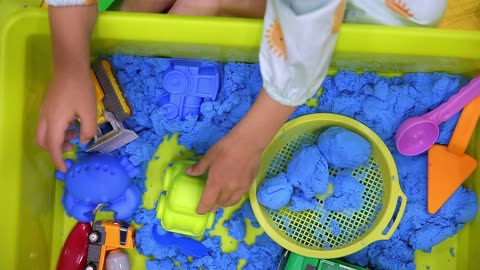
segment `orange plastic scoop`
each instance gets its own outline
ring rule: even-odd
[[[466,154],[465,151],[472,136],[478,120],[480,116],[480,95],[464,108],[458,122],[448,146],[435,145],[429,149],[428,154],[428,212],[432,214],[436,213],[441,207],[477,167],[477,160]]]

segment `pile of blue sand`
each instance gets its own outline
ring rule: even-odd
[[[365,124],[376,132],[389,148],[393,155],[398,169],[400,185],[408,198],[406,210],[398,228],[390,240],[377,242],[357,253],[347,257],[350,262],[363,266],[369,266],[375,269],[415,269],[414,258],[414,251],[418,249],[430,252],[432,247],[457,233],[464,225],[474,219],[478,210],[478,199],[475,193],[461,186],[455,193],[444,205],[439,212],[433,215],[428,214],[426,207],[427,203],[427,154],[411,157],[405,157],[395,149],[394,134],[401,122],[411,117],[421,115],[435,108],[450,97],[469,81],[465,77],[440,73],[425,74],[421,73],[414,73],[388,79],[372,73],[357,74],[353,72],[339,72],[335,76],[327,78],[323,84],[323,94],[318,100],[319,108],[309,108],[305,106],[298,109],[292,118],[311,113],[320,112],[327,112],[340,114],[354,118]],[[441,125],[441,133],[437,143],[447,145],[460,113]]]
[[[183,145],[188,149],[193,149],[198,153],[203,154],[238,122],[248,110],[255,99],[262,85],[258,65],[253,65],[230,63],[224,64],[222,87],[216,100],[205,100],[201,106],[201,116],[187,116],[183,122],[178,119],[168,120],[163,116],[163,111],[158,105],[158,100],[165,92],[162,85],[162,72],[170,66],[170,59],[136,57],[115,55],[110,60],[121,85],[134,113],[125,123],[127,127],[133,130],[139,135],[138,139],[117,151],[118,154],[125,154],[130,157],[130,161],[141,168],[142,176],[136,179],[136,183],[145,190],[144,186],[146,167],[165,135],[180,134],[179,143]],[[136,244],[139,253],[156,258],[147,262],[147,270],[160,269],[164,270],[175,269],[173,259],[179,263],[182,269],[234,269],[240,259],[246,259],[247,263],[243,269],[276,269],[283,249],[265,234],[256,237],[256,243],[250,246],[244,242],[246,231],[245,219],[249,219],[254,227],[259,227],[248,202],[247,202],[223,224],[214,225],[228,227],[228,234],[240,243],[236,252],[226,254],[222,253],[220,240],[218,236],[210,237],[208,233],[202,243],[210,249],[209,255],[202,258],[194,258],[190,261],[178,250],[172,246],[168,247],[157,245],[152,236],[152,227],[160,224],[153,210],[140,209],[135,216],[135,221],[143,227],[137,231]],[[161,226],[157,226],[157,234],[161,234]],[[216,215],[217,221],[222,215],[221,211]]]
[[[320,152],[319,148],[315,145],[313,146],[307,146],[300,149],[291,160],[287,167],[287,179],[291,182],[293,186],[301,190],[306,198],[312,198],[317,194],[323,194],[327,192],[329,173],[327,159]]]
[[[175,265],[175,263],[179,264],[182,270],[195,269],[207,269],[214,270],[235,269],[241,259],[248,260],[243,269],[276,269],[279,260],[283,249],[274,242],[264,233],[258,236],[254,245],[247,245],[244,240],[246,230],[245,219],[249,219],[254,224],[258,224],[251,210],[249,202],[245,202],[240,209],[233,213],[231,218],[223,224],[229,228],[228,234],[237,240],[239,243],[236,251],[231,253],[223,253],[221,250],[221,241],[219,236],[210,236],[207,231],[201,243],[210,250],[207,256],[196,258],[192,257],[190,259],[173,246],[162,246],[155,242],[152,236],[152,227],[155,226],[158,234],[165,233],[159,224],[159,220],[155,218],[156,213],[155,210],[147,210],[143,209],[137,212],[135,216],[135,221],[139,224],[143,225],[136,233],[136,247],[138,251],[146,256],[152,256],[156,259],[147,261],[147,269],[152,270],[169,270],[178,269]],[[219,226],[218,220],[222,215],[222,211],[219,211],[214,226]]]
[[[259,203],[268,208],[273,210],[279,209],[283,207],[289,203],[293,193],[293,185],[289,182],[285,173],[281,173],[276,176],[272,178],[265,180],[259,188],[257,195],[257,199]]]
[[[367,162],[371,154],[371,144],[361,136],[343,127],[334,126],[319,134],[317,145],[307,145],[298,150],[288,165],[286,174],[282,173],[263,182],[258,189],[257,196],[259,203],[270,209],[276,210],[285,206],[290,202],[293,192],[292,185],[296,190],[290,209],[294,211],[312,209],[319,207],[313,198],[317,195],[326,194],[329,182],[333,185],[334,193],[325,200],[325,210],[330,211],[358,211],[362,208],[364,187],[357,179],[350,174],[343,173],[329,180],[329,167],[340,169],[354,169]]]
[[[358,211],[362,208],[364,202],[362,198],[365,188],[358,180],[349,173],[340,173],[331,180],[334,188],[333,194],[329,197],[325,199],[325,210],[339,212],[346,210],[353,212]]]
[[[408,117],[420,115],[434,108],[447,99],[468,81],[463,77],[439,73],[427,74],[416,73],[392,78],[385,78],[373,73],[338,72],[335,76],[326,78],[323,84],[323,94],[318,100],[319,107],[310,108],[306,106],[299,107],[291,118],[311,113],[328,112],[345,115],[359,120],[375,131],[385,142],[392,152],[398,166],[401,186],[409,199],[404,216],[392,239],[375,243],[348,258],[351,262],[379,269],[414,269],[414,249],[428,250],[434,245],[458,232],[464,225],[475,217],[477,210],[477,197],[471,190],[461,187],[436,215],[429,215],[426,210],[426,156],[403,157],[396,151],[393,136],[400,123]],[[161,72],[168,67],[169,61],[164,59],[124,56],[112,56],[113,66],[126,95],[132,106],[134,114],[126,123],[128,128],[135,130],[140,138],[119,150],[118,154],[128,154],[133,163],[139,165],[143,173],[136,180],[137,186],[144,188],[146,166],[166,134],[180,133],[179,143],[201,154],[228,132],[248,110],[259,92],[262,82],[258,65],[230,63],[224,64],[222,87],[216,101],[207,100],[202,104],[200,117],[189,117],[183,122],[178,120],[166,121],[156,102],[164,92],[161,82]],[[187,258],[172,251],[161,250],[152,245],[150,225],[158,223],[153,212],[140,209],[135,220],[145,228],[139,230],[137,248],[144,255],[154,254],[155,259],[147,262],[148,269],[167,269],[172,265],[169,256],[175,258],[186,269],[201,265],[209,269],[228,269],[237,258],[247,258],[249,264],[243,269],[275,269],[281,249],[264,234],[251,247],[241,244],[235,255],[218,253],[187,265]],[[439,143],[447,144],[459,114],[442,125]],[[208,238],[204,244],[218,251],[220,243],[218,238]],[[336,232],[346,229],[339,226]]]
[[[367,140],[360,135],[346,129],[342,127],[334,126],[321,133],[318,139],[318,147],[320,151],[326,158],[330,166],[336,168],[347,168],[354,169],[368,161],[371,153],[371,145]]]

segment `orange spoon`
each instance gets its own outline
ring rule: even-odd
[[[463,183],[477,167],[477,160],[466,154],[465,151],[473,134],[480,115],[480,95],[466,106],[463,110],[457,124],[448,146],[435,145],[429,149],[428,154],[428,212],[432,214],[436,213],[441,207]]]

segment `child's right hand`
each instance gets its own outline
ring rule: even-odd
[[[96,20],[98,9],[96,4],[81,6],[68,6],[68,1],[62,2],[63,6],[56,7],[54,1],[50,1],[48,8],[52,42],[53,66],[53,77],[41,107],[36,136],[36,141],[38,145],[48,151],[56,168],[64,172],[66,171],[66,166],[62,156],[63,152],[71,150],[73,146],[68,142],[78,134],[67,130],[72,121],[78,118],[81,122],[80,138],[82,143],[88,142],[96,133],[97,121],[96,98],[92,79],[90,73],[90,36]]]
[[[40,114],[36,136],[36,141],[39,146],[48,151],[55,166],[62,171],[66,171],[66,166],[62,156],[63,152],[71,150],[72,146],[69,141],[77,136],[76,132],[67,130],[72,121],[79,118],[81,122],[80,137],[81,143],[86,143],[95,135],[97,127],[97,121],[96,98],[91,77],[88,71],[81,75],[77,74],[75,76],[63,74],[55,74],[52,80],[40,110]]]

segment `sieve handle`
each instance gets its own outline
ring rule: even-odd
[[[389,240],[397,228],[403,216],[404,211],[406,207],[407,202],[407,198],[405,194],[401,191],[399,187],[398,186],[397,199],[397,203],[393,209],[391,216],[392,214],[392,216],[384,229],[381,233],[379,238],[383,239],[381,240]],[[400,203],[400,205],[397,212],[394,210],[396,210],[399,203]],[[388,228],[390,224],[392,224],[389,229]]]

